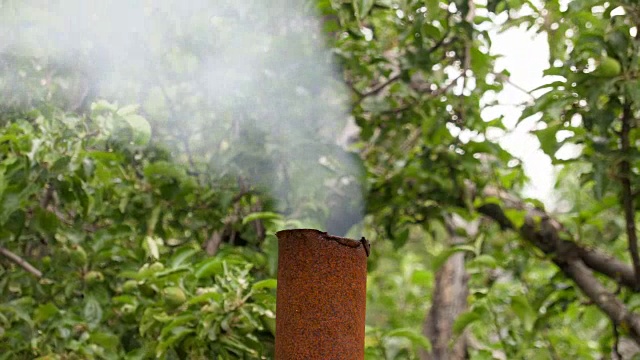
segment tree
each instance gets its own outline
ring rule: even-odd
[[[1,128],[0,133],[0,349],[6,358],[154,358],[251,358],[270,357],[273,331],[276,243],[273,231],[289,227],[317,227],[372,238],[368,301],[367,358],[594,358],[625,355],[639,339],[637,227],[639,159],[638,154],[638,5],[631,1],[519,1],[317,0],[296,4],[275,0],[266,16],[254,10],[265,6],[256,2],[227,1],[183,7],[178,2],[133,6],[125,12],[115,4],[94,8],[97,19],[78,16],[81,31],[61,42],[41,41],[61,28],[74,2],[62,2],[47,10],[32,2],[2,3],[7,24],[25,22],[41,26],[7,27],[7,44],[0,53]],[[550,51],[549,83],[533,93],[537,100],[525,108],[522,117],[539,116],[537,135],[541,148],[559,168],[558,191],[563,200],[559,212],[546,209],[539,201],[518,196],[526,180],[520,161],[499,146],[492,133],[509,131],[500,119],[484,119],[481,112],[492,105],[489,94],[501,91],[510,73],[495,70],[489,29],[517,26],[546,34]],[[346,142],[340,131],[349,114],[360,129],[359,137]],[[126,14],[124,26],[110,27],[106,19]],[[321,25],[327,39],[316,38]],[[323,49],[323,39],[331,49],[331,57]],[[307,16],[317,10],[322,21]],[[83,35],[99,35],[88,43]]]
[[[470,311],[459,317],[454,327],[460,330],[472,322],[495,324],[496,344],[476,327],[473,336],[484,340],[469,349],[473,358],[503,352],[509,359],[534,356],[526,350],[548,343],[552,357],[592,357],[617,346],[620,333],[638,341],[637,315],[633,310],[638,258],[636,225],[638,160],[636,74],[638,65],[637,4],[631,2],[575,1],[565,4],[553,1],[536,6],[531,3],[490,1],[485,5],[465,1],[407,2],[353,2],[354,12],[345,7],[335,9],[335,13],[350,35],[337,38],[338,46],[352,50],[344,53],[345,77],[353,87],[356,122],[362,127],[363,153],[371,180],[368,211],[374,215],[375,233],[393,239],[399,247],[408,240],[407,232],[416,227],[428,231],[434,217],[444,221],[452,212],[474,222],[480,216],[493,220],[494,225],[481,220],[481,233],[496,236],[493,226],[503,231],[515,231],[523,245],[511,245],[509,254],[484,244],[474,253],[493,272],[471,275]],[[508,79],[508,72],[495,73],[486,24],[500,12],[510,16],[503,28],[522,25],[547,34],[551,52],[549,76],[555,76],[532,106],[525,109],[523,118],[541,113],[540,130],[535,132],[543,149],[558,166],[577,162],[588,166],[581,173],[580,191],[591,188],[600,202],[576,213],[555,215],[545,211],[541,203],[515,197],[524,180],[518,161],[490,140],[486,129],[501,126],[500,119],[485,122],[480,116],[485,92],[499,90]],[[578,334],[552,334],[555,313],[574,307],[574,316],[590,315]],[[584,232],[584,227],[615,228],[622,217],[626,234],[604,243]],[[586,328],[604,328],[596,319],[609,318],[613,335],[600,339],[596,349],[575,345],[578,339],[600,336]],[[556,157],[557,150],[564,144],[578,144],[579,154],[569,159]],[[604,215],[617,205],[620,214],[613,219]],[[550,262],[553,266],[540,264],[534,253]],[[549,284],[527,278],[543,275]],[[626,238],[628,250],[625,255],[619,245]],[[501,310],[510,308],[511,315],[500,315]],[[506,276],[510,286],[502,289]],[[633,265],[625,264],[628,255]],[[518,322],[505,321],[513,316]]]
[[[275,298],[269,290],[274,285],[267,270],[264,255],[251,247],[237,248],[222,246],[216,257],[210,258],[200,247],[217,231],[208,219],[249,213],[253,195],[209,186],[198,185],[183,166],[171,162],[167,153],[161,149],[122,142],[123,132],[135,138],[139,133],[138,125],[144,120],[131,108],[119,108],[102,101],[93,105],[91,115],[83,118],[54,110],[48,113],[34,111],[7,123],[0,132],[2,187],[0,219],[2,226],[2,336],[0,343],[3,358],[145,358],[157,356],[205,358],[217,354],[256,355],[268,352],[272,342]],[[241,226],[245,238],[256,235],[248,224]]]
[[[0,353],[6,358],[213,358],[258,358],[272,355],[275,310],[276,230],[288,227],[325,227],[342,234],[361,217],[360,168],[352,165],[356,156],[331,142],[339,135],[336,123],[345,118],[340,96],[343,92],[314,34],[316,24],[301,5],[272,1],[269,16],[251,11],[255,4],[235,1],[191,4],[170,1],[154,4],[81,4],[71,1],[43,4],[3,2],[3,45],[0,58],[3,185],[0,199],[2,279]]]

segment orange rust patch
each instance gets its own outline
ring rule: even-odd
[[[320,360],[341,359],[356,360],[364,358],[364,335],[365,325],[367,257],[369,253],[369,244],[366,239],[356,240],[332,236],[320,231],[311,229],[298,229],[277,232],[279,251],[276,326],[276,344],[275,355],[277,360]]]

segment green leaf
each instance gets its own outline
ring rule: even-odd
[[[431,344],[428,338],[427,338],[418,332],[409,328],[398,328],[385,333],[384,336],[386,338],[398,337],[402,337],[407,339],[411,341],[414,346],[418,346],[428,351],[430,351],[432,348]]]
[[[602,200],[606,193],[610,182],[608,174],[609,168],[608,164],[603,161],[598,160],[593,163],[593,171],[590,175],[595,183],[593,189],[595,198],[598,200]]]
[[[275,279],[266,279],[257,282],[252,285],[252,290],[255,291],[262,289],[275,289],[277,286],[277,280]]]
[[[158,246],[156,241],[153,237],[149,236],[146,236],[144,245],[148,253],[147,256],[152,258],[157,261],[160,257]]]
[[[233,348],[238,350],[249,354],[255,357],[257,355],[256,351],[250,348],[243,343],[242,339],[239,338],[233,335],[229,335],[221,338],[220,341],[225,344]]]
[[[352,2],[353,10],[357,18],[360,20],[364,19],[368,14],[371,9],[375,3],[375,0],[353,0]]]
[[[409,238],[410,232],[408,227],[405,227],[405,228],[401,230],[395,235],[394,240],[394,248],[399,249],[403,247],[407,242]]]
[[[133,144],[140,146],[144,146],[148,144],[151,138],[152,131],[149,122],[143,117],[139,115],[132,114],[124,117],[125,119],[132,129],[133,133]]]
[[[432,260],[431,267],[434,272],[440,269],[449,258],[451,256],[456,253],[461,252],[468,252],[475,253],[475,247],[468,245],[457,245],[443,251],[439,254]]]
[[[202,251],[202,250],[194,248],[185,247],[181,247],[181,248],[177,250],[173,256],[170,261],[170,267],[175,268],[182,266],[184,262],[191,258],[196,254]]]
[[[115,354],[118,350],[120,343],[119,337],[111,333],[105,332],[94,332],[89,336],[89,341],[96,344],[100,346],[108,352]]]
[[[430,286],[433,284],[433,272],[425,270],[415,270],[412,274],[411,278],[411,282],[414,284],[425,287]]]
[[[31,317],[31,308],[34,303],[33,299],[29,297],[23,297],[11,301],[7,304],[0,304],[0,314],[7,314],[12,313],[16,318],[26,322],[29,326],[33,326],[33,320]]]
[[[0,200],[0,226],[5,224],[12,214],[25,207],[27,200],[39,190],[39,184],[30,183],[28,184],[20,184],[20,186],[13,186],[5,188],[4,196]]]
[[[172,330],[178,327],[183,325],[188,324],[198,319],[196,317],[194,314],[186,314],[176,317],[172,318],[171,322],[166,325],[161,332],[160,336],[163,338],[172,333]]]
[[[194,304],[198,304],[200,303],[213,301],[214,302],[221,302],[223,299],[223,295],[217,292],[210,291],[200,295],[198,295],[188,300],[187,303],[189,305]]]
[[[34,214],[33,223],[36,229],[48,236],[54,236],[59,225],[59,221],[57,217],[54,213],[40,208],[35,208]]]
[[[514,312],[521,320],[526,331],[531,332],[534,325],[537,317],[537,313],[533,310],[526,297],[519,295],[511,298],[511,307]]]
[[[157,278],[161,278],[168,277],[173,275],[180,274],[191,271],[191,267],[187,265],[183,265],[183,266],[168,269],[155,273],[155,277]]]
[[[158,358],[162,358],[166,351],[172,346],[186,336],[195,332],[195,330],[184,327],[180,327],[173,329],[171,336],[167,338],[160,341],[156,349],[156,355]]]
[[[135,104],[130,104],[132,105],[125,106],[117,110],[116,113],[121,116],[125,116],[135,114],[138,110],[140,107],[139,105]]]
[[[470,50],[471,56],[471,64],[473,72],[479,77],[484,78],[491,69],[491,56],[482,52],[476,47],[472,47]]]
[[[88,297],[86,300],[83,313],[84,317],[84,321],[85,321],[89,324],[94,327],[98,325],[102,321],[103,312],[102,307],[96,299],[92,297]]]
[[[194,274],[198,279],[207,277],[211,277],[215,275],[221,275],[224,271],[223,267],[223,263],[220,259],[216,258],[211,258],[213,259],[208,259],[201,263],[197,265],[196,269]]]
[[[474,309],[475,310],[468,311],[461,314],[457,317],[453,325],[453,333],[458,336],[471,324],[481,319],[482,317],[480,313]]]
[[[142,280],[146,277],[144,275],[136,271],[123,271],[118,274],[118,277],[126,278],[136,280]]]
[[[162,206],[160,205],[156,205],[151,212],[150,216],[147,223],[147,234],[151,235],[155,232],[158,221],[162,210]]]
[[[541,85],[537,87],[530,91],[530,92],[534,92],[538,90],[550,88],[554,89],[559,87],[566,86],[566,81],[555,81],[553,82]],[[549,70],[545,71],[545,75],[555,75],[554,71]]]
[[[540,143],[540,146],[544,153],[552,158],[555,158],[555,154],[560,147],[564,142],[558,142],[556,136],[557,133],[560,128],[560,125],[553,125],[543,129],[534,131],[534,133],[537,137]]]
[[[389,9],[393,7],[393,0],[376,0],[375,3],[375,5],[387,8]]]
[[[48,302],[45,304],[41,305],[37,308],[33,317],[33,321],[36,323],[41,323],[46,321],[52,317],[58,314],[59,310],[52,302]]]
[[[108,102],[104,100],[100,100],[91,104],[91,109],[92,113],[96,113],[104,111],[113,112],[117,111],[117,105]]]
[[[242,224],[245,225],[253,221],[260,220],[267,220],[282,219],[282,216],[279,214],[271,212],[257,212],[249,214],[242,219]]]
[[[525,210],[511,209],[505,209],[504,212],[505,215],[513,225],[516,229],[519,229],[524,225],[526,218],[527,211]]]
[[[482,267],[486,267],[494,269],[498,266],[496,259],[492,256],[487,254],[481,254],[473,259],[470,263],[470,265],[477,265]]]
[[[133,296],[129,295],[123,295],[119,296],[116,296],[111,299],[114,304],[126,304],[135,305],[137,302],[137,298]]]
[[[421,30],[422,30],[422,35],[430,39],[440,39],[442,35],[441,34],[441,30],[437,27],[427,22],[423,22]]]
[[[165,161],[160,161],[149,164],[145,167],[144,172],[145,177],[149,179],[151,182],[156,183],[160,181],[174,181],[172,180],[180,181],[186,177],[186,172],[184,168],[175,164]]]

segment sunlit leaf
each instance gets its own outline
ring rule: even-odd
[[[431,351],[431,344],[428,338],[418,332],[408,328],[398,328],[388,332],[383,335],[387,338],[396,337],[402,337],[407,339],[411,341],[415,346],[419,346],[427,351]]]
[[[252,213],[246,216],[242,219],[242,224],[246,224],[257,220],[270,220],[281,219],[282,217],[281,215],[276,213],[270,212],[258,212],[256,213]]]
[[[275,279],[265,279],[267,280],[262,280],[257,282],[252,285],[252,290],[257,291],[255,290],[266,289],[275,289],[277,286],[277,280]]]

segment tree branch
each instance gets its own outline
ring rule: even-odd
[[[209,238],[207,239],[203,245],[203,247],[206,252],[209,256],[215,256],[218,251],[223,239],[222,235],[219,231],[215,230],[211,234]]]
[[[397,67],[393,72],[398,72],[386,81],[378,84],[368,91],[364,92],[359,91],[349,80],[345,82],[358,97],[358,98],[355,104],[358,104],[367,97],[377,94],[389,85],[400,79],[403,71]],[[447,41],[452,28],[448,27],[444,34],[427,52],[429,54],[434,52],[443,46],[449,45],[458,39],[455,37]],[[442,94],[451,87],[463,75],[461,75],[443,89],[442,88]],[[466,48],[465,56],[466,62],[470,61],[469,51],[469,47]],[[447,13],[447,24],[452,14],[451,13]],[[404,111],[404,106],[402,109],[394,112],[398,113]],[[465,63],[464,69],[468,69],[469,65]],[[433,97],[440,95],[441,93],[436,93]],[[467,71],[463,71],[464,74]]]
[[[585,295],[589,297],[613,322],[616,326],[620,326],[628,329],[630,335],[636,343],[640,344],[640,317],[636,314],[628,310],[625,304],[605,288],[602,284],[584,264],[579,259],[573,259],[567,262],[563,262],[558,259],[553,261],[561,268],[563,272],[575,282]]]
[[[3,247],[0,247],[0,254],[7,258],[14,263],[33,275],[38,278],[42,278],[42,272],[25,260],[18,255]]]
[[[603,253],[594,249],[590,249],[577,246],[577,250],[581,259],[587,266],[595,271],[615,280],[619,282],[620,284],[633,289],[636,284],[634,270],[629,266],[621,261],[609,255]]]
[[[633,269],[621,262],[597,251],[583,247],[573,241],[562,239],[570,236],[559,222],[552,218],[542,210],[529,206],[519,199],[503,191],[493,188],[488,188],[483,191],[484,196],[497,197],[503,201],[503,206],[496,204],[486,204],[477,208],[479,212],[495,220],[504,229],[512,229],[518,231],[524,239],[540,249],[549,256],[568,278],[572,279],[587,297],[602,311],[608,316],[615,325],[629,330],[630,335],[636,343],[640,344],[640,316],[630,311],[622,301],[616,297],[614,293],[606,289],[602,282],[593,274],[594,270],[615,280],[620,284],[635,289],[637,283]],[[502,207],[522,210],[526,212],[524,224],[518,228],[507,218]]]
[[[622,121],[622,128],[620,133],[621,143],[622,160],[620,163],[620,181],[622,188],[622,204],[624,212],[628,242],[628,247],[632,261],[635,275],[636,284],[635,289],[640,288],[640,257],[638,251],[638,239],[635,226],[635,211],[633,202],[633,198],[631,186],[631,178],[632,174],[630,162],[628,158],[631,152],[631,148],[629,136],[633,122],[631,106],[625,103],[623,110]]]
[[[533,219],[540,219],[541,223],[538,229],[534,226],[517,229],[505,214],[503,208],[499,205],[494,203],[490,203],[479,206],[476,210],[480,213],[492,219],[498,223],[503,230],[509,229],[520,232],[526,240],[531,240],[537,231],[542,236],[542,224],[548,224],[545,226],[548,239],[544,243],[554,242],[560,241],[560,236],[556,233],[563,231],[562,225],[553,219],[542,210],[533,208],[527,208],[526,204],[519,199],[503,191],[493,188],[485,188],[483,195],[487,197],[493,197],[501,199],[507,208],[527,211],[527,218],[536,221]],[[595,249],[582,246],[572,241],[564,241],[563,246],[568,253],[574,254],[579,257],[584,264],[593,270],[618,282],[622,285],[633,289],[636,283],[633,269],[623,262],[609,255]],[[551,246],[546,245],[548,251],[552,252],[558,248],[558,244]],[[526,230],[528,232],[524,234],[521,233]],[[552,241],[548,238],[556,239]]]

